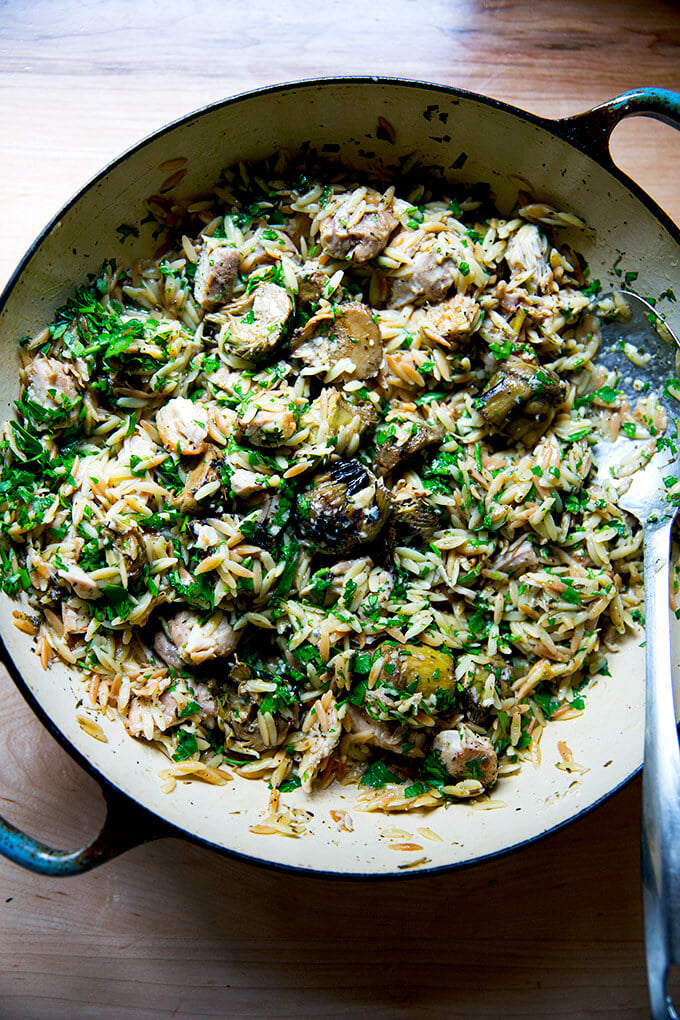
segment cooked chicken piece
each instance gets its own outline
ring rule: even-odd
[[[300,242],[303,236],[306,240],[309,236],[309,232],[312,220],[311,216],[302,212],[298,212],[288,216],[285,224],[281,226],[281,231],[285,231],[286,239],[290,241],[295,246],[296,250],[300,247]]]
[[[357,460],[339,460],[312,478],[310,484],[297,499],[296,512],[298,523],[304,535],[319,546],[319,551],[332,553],[345,552],[362,543],[371,541],[376,537],[388,517],[390,505],[390,496],[382,481]]]
[[[166,691],[158,699],[160,710],[161,720],[156,719],[159,728],[162,732],[178,721],[179,717],[179,705],[172,692]]]
[[[482,317],[480,307],[473,298],[462,294],[457,294],[445,301],[430,308],[420,323],[420,329],[427,336],[435,341],[452,347],[461,346],[475,331],[480,324]]]
[[[214,723],[218,710],[218,706],[207,685],[203,683],[193,684],[193,689],[190,688],[189,698],[186,702],[180,695],[179,701],[175,691],[166,691],[159,698],[164,723],[166,728],[183,719],[187,719],[197,715],[200,721],[210,726]],[[186,715],[186,708],[191,705],[192,701],[199,707],[192,712]],[[182,711],[179,710],[182,703]]]
[[[125,722],[128,732],[135,737],[146,736],[151,739],[158,731],[162,733],[179,722],[182,717],[179,706],[184,702],[183,698],[178,699],[174,691],[166,690],[159,698],[156,706],[146,699],[136,697],[132,699]],[[218,707],[206,684],[195,684],[190,700],[196,701],[198,708],[194,715],[198,714],[200,720],[210,726],[214,723]],[[145,721],[144,708],[148,709],[149,718]],[[185,664],[180,661],[180,667]]]
[[[207,683],[194,683],[194,700],[198,705],[204,716],[217,715],[219,708],[217,700],[213,695]]]
[[[58,551],[60,562],[65,566],[77,563],[85,543],[84,538],[76,535],[69,535],[60,542]]]
[[[197,665],[210,659],[221,658],[231,653],[237,645],[240,633],[234,631],[221,611],[214,612],[208,619],[191,610],[181,610],[167,620],[167,630],[181,660],[185,663]]]
[[[353,379],[368,379],[378,374],[383,358],[383,350],[379,328],[369,307],[360,303],[348,303],[323,309],[314,315],[294,337],[291,346],[292,353],[306,365],[318,372],[326,372],[342,363],[344,371],[336,376],[337,381]]]
[[[380,656],[386,661],[381,670],[381,678],[388,684],[401,691],[411,690],[426,695],[434,694],[438,690],[454,690],[456,685],[453,657],[443,652],[425,645],[410,643],[400,645],[384,641],[379,647]]]
[[[47,413],[45,421],[35,418],[28,412],[35,427],[39,430],[64,428],[74,424],[77,420],[81,404],[81,398],[76,383],[64,363],[54,358],[37,357],[26,366],[27,387],[25,392],[28,399],[38,405]]]
[[[362,196],[360,192],[365,189],[359,189],[346,198],[332,215],[322,220],[320,228],[320,239],[322,247],[334,257],[346,259],[355,262],[366,262],[383,250],[398,222],[390,205],[381,194],[368,188]]]
[[[195,547],[203,552],[212,551],[221,543],[226,541],[225,537],[218,532],[212,525],[206,524],[194,520],[188,522],[187,529],[194,539]]]
[[[242,376],[241,371],[229,369],[226,365],[221,365],[216,371],[209,373],[209,380],[211,384],[222,390],[229,392],[230,394],[234,392],[234,386],[240,383]]]
[[[529,538],[521,537],[516,540],[503,552],[496,557],[492,564],[494,569],[510,574],[535,568],[539,562]]]
[[[193,683],[193,696],[192,700],[198,704],[201,720],[208,723],[212,723],[217,715],[219,708],[218,703],[207,684],[203,683]]]
[[[477,407],[485,421],[495,430],[507,435],[529,447],[533,446],[548,429],[562,404],[566,391],[566,386],[552,370],[528,362],[512,355],[490,380],[477,402]]]
[[[211,311],[227,303],[231,300],[234,285],[238,275],[241,253],[236,247],[228,243],[215,244],[208,241],[206,247],[199,257],[194,282],[194,297],[204,310]]]
[[[207,450],[208,413],[204,405],[192,401],[184,397],[175,397],[157,411],[156,426],[164,447],[170,452],[190,455],[203,454]]]
[[[294,394],[271,390],[259,394],[248,401],[239,413],[237,437],[239,441],[246,439],[252,444],[261,447],[282,447],[295,433],[298,427],[297,420],[298,416],[296,400]]]
[[[404,729],[400,728],[393,732],[385,723],[373,719],[361,710],[351,705],[348,705],[345,724],[349,723],[349,730],[359,742],[408,757],[412,755],[413,748],[409,746]]]
[[[456,261],[432,249],[417,252],[408,265],[399,271],[400,275],[391,277],[391,291],[388,303],[390,307],[398,308],[416,301],[422,301],[434,303],[443,301],[454,282],[456,266]]]
[[[494,295],[498,301],[499,308],[504,311],[514,313],[520,308],[528,303],[528,296],[526,290],[521,287],[515,290],[510,288],[505,280],[500,280],[496,286],[494,291]]]
[[[69,584],[75,594],[82,599],[89,600],[100,598],[102,592],[99,584],[95,581],[76,563],[69,563],[65,569],[58,570],[58,576]]]
[[[522,283],[530,293],[546,293],[553,281],[553,273],[549,263],[549,243],[536,226],[531,224],[524,224],[510,239],[505,254],[505,260],[511,272],[513,284]]]
[[[218,710],[218,706],[207,685],[203,683],[194,684],[192,691],[190,688],[189,700],[183,705],[180,713],[180,703],[174,691],[167,691],[162,694],[159,699],[162,715],[163,726],[159,726],[160,730],[167,728],[183,719],[187,719],[197,715],[202,723],[213,726]],[[192,701],[199,707],[189,714],[186,714],[186,710]]]
[[[119,462],[129,465],[133,457],[134,461],[135,470],[139,470],[139,462],[152,461],[165,459],[165,452],[144,432],[138,431],[124,441],[118,456]]]
[[[87,610],[84,606],[77,605],[73,606],[63,601],[61,608],[62,621],[65,635],[74,634],[83,634],[87,631],[90,621],[90,616]]]
[[[239,468],[234,470],[229,482],[231,490],[236,497],[247,498],[257,493],[265,492],[268,488],[268,483],[266,477],[246,469]]]
[[[466,729],[442,730],[433,740],[433,750],[440,752],[442,764],[452,778],[458,781],[466,779],[477,779],[487,789],[493,786],[497,780],[498,764],[496,753],[490,740]]]
[[[59,550],[59,558],[56,567],[50,564],[50,571],[52,576],[56,575],[61,581],[65,581],[79,598],[90,601],[99,598],[102,593],[99,583],[91,578],[78,563],[84,544],[83,537],[69,537],[60,543]]]
[[[222,485],[220,471],[224,463],[224,455],[218,448],[211,444],[207,444],[207,449],[198,465],[188,473],[183,489],[170,501],[183,512],[193,514],[206,513],[213,509],[215,496],[221,492]]]
[[[331,691],[327,691],[323,696],[313,703],[302,724],[302,741],[298,737],[295,747],[303,752],[298,770],[303,789],[310,793],[313,780],[322,768],[328,758],[338,745],[343,732],[336,703]]]
[[[124,724],[129,734],[133,737],[140,737],[145,736],[145,722],[143,708],[149,703],[141,698],[133,697],[130,702],[127,713],[123,719]],[[152,737],[154,728],[151,724],[149,731],[149,736]]]
[[[250,361],[255,361],[269,355],[281,340],[285,326],[289,319],[293,308],[292,302],[285,289],[273,283],[263,282],[256,289],[250,310],[241,317],[232,316],[226,328],[225,337],[226,345],[240,357]]]
[[[444,435],[444,429],[441,423],[429,424],[417,416],[407,417],[396,414],[387,418],[381,427],[377,430],[375,439],[376,447],[375,462],[377,475],[381,477],[404,463],[424,449],[441,441]]]

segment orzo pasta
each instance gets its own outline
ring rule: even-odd
[[[577,217],[520,198],[514,213],[503,219],[485,189],[431,186],[411,171],[393,182],[362,181],[327,167],[301,167],[281,157],[265,166],[229,169],[207,200],[154,206],[168,239],[159,255],[124,268],[111,261],[62,308],[49,328],[23,343],[22,389],[15,420],[4,424],[2,489],[3,589],[29,603],[19,620],[33,634],[45,662],[53,655],[73,665],[87,683],[91,705],[116,711],[132,737],[154,742],[171,759],[264,779],[282,791],[338,782],[362,784],[367,806],[403,808],[481,794],[535,751],[547,721],[577,714],[613,640],[635,626],[641,594],[641,530],[592,481],[592,441],[634,420],[640,436],[657,413],[650,397],[630,409],[598,361],[598,322],[584,260],[558,240],[561,226],[582,227]]]

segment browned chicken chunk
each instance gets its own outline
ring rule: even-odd
[[[433,740],[433,750],[439,752],[443,766],[454,780],[476,779],[487,789],[495,784],[498,772],[497,755],[490,740],[465,729],[442,730]]]
[[[249,401],[239,413],[237,421],[237,437],[240,441],[245,439],[252,444],[261,447],[276,447],[284,445],[297,431],[298,412],[294,394],[271,390],[260,394]]]
[[[202,454],[207,448],[208,416],[205,406],[183,397],[176,397],[159,409],[156,418],[156,427],[164,447],[172,453],[188,455]]]
[[[225,657],[235,649],[240,635],[231,628],[224,614],[220,611],[215,611],[208,619],[192,610],[181,610],[167,620],[167,633],[179,659],[184,663],[198,665],[210,659]],[[167,647],[162,643],[165,654],[158,649],[160,655],[167,660]]]
[[[387,724],[373,719],[358,708],[348,705],[347,715],[345,717],[345,723],[352,734],[362,743],[398,754],[404,754],[405,736],[403,732],[393,732]],[[406,756],[410,756],[410,751],[406,751]]]
[[[223,244],[219,245],[209,243],[199,257],[194,282],[194,297],[204,310],[210,311],[230,302],[238,273],[241,256],[240,251],[232,245]]]
[[[392,279],[388,305],[397,308],[416,302],[429,302],[434,303],[443,301],[454,282],[455,261],[447,257],[442,257],[432,250],[418,251],[408,265],[401,270],[399,276]]]
[[[320,238],[323,248],[336,258],[341,258],[356,262],[366,262],[383,250],[398,222],[390,206],[378,192],[367,189],[363,198],[358,198],[356,192],[349,195],[334,213],[323,220],[320,227]]]
[[[234,496],[245,499],[256,494],[261,493],[266,491],[268,487],[268,482],[266,477],[248,469],[242,468],[236,468],[231,476],[229,484]]]
[[[511,272],[511,277],[522,284],[532,293],[544,293],[549,289],[553,279],[553,273],[548,260],[549,245],[547,240],[535,225],[525,224],[511,237],[506,250],[505,259]]]
[[[31,416],[38,429],[58,429],[66,427],[76,422],[81,404],[81,397],[75,381],[64,363],[55,358],[37,357],[26,366],[27,385],[26,390],[26,397],[48,413],[43,420]]]
[[[424,317],[420,324],[421,331],[428,337],[443,345],[451,347],[462,346],[480,324],[482,319],[480,307],[473,298],[462,294],[457,294],[445,301],[430,308]]]
[[[503,552],[498,555],[493,562],[493,567],[497,570],[511,574],[533,569],[537,566],[539,562],[531,542],[524,536],[516,540]]]

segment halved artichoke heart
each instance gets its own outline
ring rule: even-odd
[[[382,679],[398,690],[406,690],[415,684],[414,690],[427,696],[439,690],[453,691],[456,685],[454,663],[452,656],[432,647],[410,643],[399,645],[386,642],[378,646],[379,654],[385,661],[382,671]]]
[[[264,282],[257,287],[251,308],[245,315],[231,318],[225,336],[225,344],[236,354],[245,360],[256,361],[270,355],[281,339],[285,326],[292,312],[293,305],[290,297],[284,288],[269,282]]]
[[[516,356],[510,356],[502,368],[494,374],[478,400],[477,407],[485,421],[495,430],[507,435],[529,447],[534,445],[550,426],[564,399],[566,386],[552,370],[524,360]]]
[[[359,302],[349,302],[338,305],[326,307],[316,313],[293,337],[291,347],[294,356],[316,372],[327,372],[342,361],[343,370],[337,377],[338,382],[354,379],[369,379],[377,375],[383,359],[383,350],[380,329],[370,308]]]
[[[345,552],[361,544],[374,540],[387,519],[390,508],[390,495],[384,484],[372,471],[356,460],[340,460],[330,465],[327,469],[313,477],[309,485],[297,499],[296,516],[302,533],[316,544],[321,552]]]

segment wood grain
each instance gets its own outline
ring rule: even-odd
[[[70,1018],[224,1017],[527,1018],[640,1018],[647,1015],[639,888],[639,784],[636,780],[593,813],[561,832],[512,856],[461,873],[394,883],[341,883],[269,873],[171,839],[141,848],[89,875],[61,882],[35,877],[0,859],[0,1016],[4,1020]],[[478,91],[553,118],[575,113],[635,85],[656,84],[680,91],[680,9],[672,2],[517,0],[354,0],[204,1],[74,0],[6,0],[0,3],[0,283],[5,280],[39,229],[69,196],[106,162],[160,124],[228,94],[283,80],[332,74],[382,74],[434,80]],[[103,817],[102,796],[37,722],[5,674],[0,676],[3,713],[0,729],[0,810],[12,820],[57,845],[74,845],[95,832]],[[680,222],[680,133],[650,120],[636,119],[618,128],[613,140],[614,158]]]

